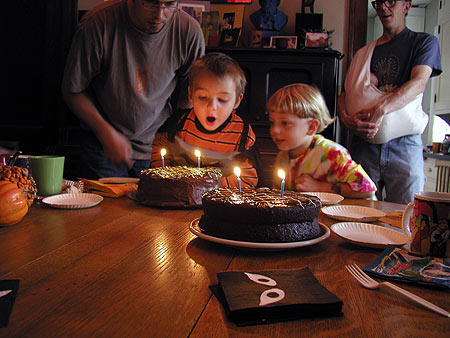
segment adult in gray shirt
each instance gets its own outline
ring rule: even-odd
[[[196,20],[177,8],[177,1],[131,0],[110,0],[97,6],[87,13],[80,23],[74,36],[66,65],[62,87],[64,97],[69,107],[81,119],[83,132],[81,142],[83,169],[83,177],[94,179],[111,176],[130,176],[138,177],[140,170],[148,168],[154,134],[172,112],[171,97],[177,87],[180,94],[178,101],[180,107],[185,107],[189,104],[187,98],[187,77],[192,63],[204,54],[205,46],[200,26]]]

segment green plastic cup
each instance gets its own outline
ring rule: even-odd
[[[38,195],[43,196],[55,195],[60,193],[62,189],[62,183],[64,167],[65,156],[46,156],[30,156],[28,160],[30,165],[31,173],[37,185]]]

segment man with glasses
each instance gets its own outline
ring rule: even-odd
[[[148,168],[154,134],[176,108],[172,109],[171,103],[177,102],[181,109],[189,106],[187,98],[187,77],[192,63],[198,58],[204,55],[205,45],[201,29],[197,21],[186,13],[178,10],[178,2],[166,0],[110,0],[95,7],[85,15],[77,28],[67,60],[62,87],[64,97],[70,109],[80,118],[82,125],[81,145],[82,155],[82,175],[86,178],[97,179],[101,177],[139,177],[140,170]]]
[[[355,54],[346,76],[345,91],[338,98],[338,112],[340,120],[353,134],[349,149],[354,160],[362,165],[377,186],[377,198],[383,200],[382,193],[385,188],[387,201],[406,204],[414,199],[414,193],[423,190],[425,179],[424,173],[421,134],[426,126],[427,118],[421,107],[421,97],[426,87],[429,78],[438,75],[442,72],[439,45],[435,36],[424,33],[416,33],[406,27],[405,18],[412,5],[411,1],[387,0],[385,1],[371,1],[383,26],[383,34],[379,39],[362,48]],[[377,77],[377,81],[370,82],[370,75]],[[378,141],[381,134],[385,135],[384,141]],[[408,120],[412,126],[406,127]],[[399,115],[402,111],[407,115]],[[377,83],[377,88],[372,86]]]

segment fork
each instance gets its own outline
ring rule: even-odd
[[[353,277],[365,287],[369,289],[375,289],[385,286],[395,290],[400,293],[412,300],[446,317],[450,318],[450,313],[439,307],[418,296],[403,289],[389,282],[383,282],[379,283],[374,280],[365,273],[360,267],[355,264],[351,265],[346,265],[345,267]]]

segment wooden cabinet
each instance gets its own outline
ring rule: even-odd
[[[208,48],[206,52],[222,52],[237,60],[244,71],[248,82],[243,100],[236,112],[245,119],[250,122],[257,138],[256,144],[262,156],[264,171],[260,184],[271,185],[273,162],[278,151],[270,136],[268,116],[265,106],[268,99],[276,90],[288,84],[295,83],[302,83],[314,85],[320,89],[325,99],[331,115],[336,116],[337,85],[339,70],[339,61],[343,56],[340,52],[332,50],[313,49],[233,49]],[[333,140],[337,140],[337,123],[335,122],[326,129],[322,134],[326,137]]]

